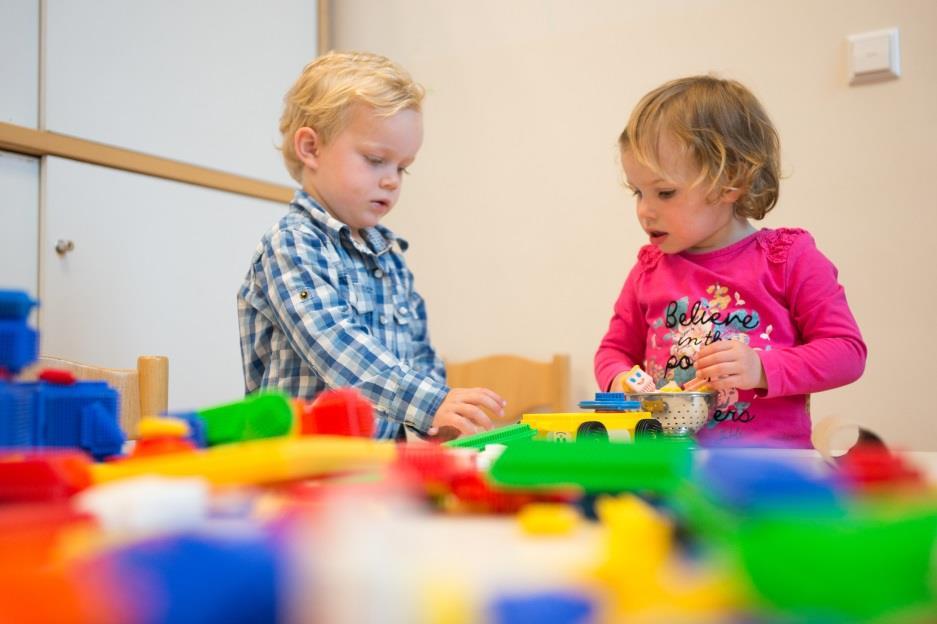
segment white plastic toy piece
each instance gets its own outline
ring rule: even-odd
[[[640,366],[635,365],[629,372],[623,383],[626,392],[645,393],[657,391],[656,385],[649,375],[643,371]]]
[[[76,497],[76,507],[95,516],[106,530],[124,534],[147,534],[175,531],[194,528],[204,523],[208,514],[209,487],[207,482],[199,478],[168,478],[145,476],[96,486],[84,491]]]

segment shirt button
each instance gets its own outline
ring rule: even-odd
[[[386,315],[381,315],[380,319],[379,320],[382,325],[386,325],[388,321],[388,319]]]
[[[403,316],[407,315],[409,311],[407,307],[403,306],[402,306],[398,308],[399,313]]]
[[[374,278],[375,277],[379,279],[383,277],[384,276],[384,272],[379,268],[378,268],[373,271]]]

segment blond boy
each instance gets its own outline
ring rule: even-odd
[[[450,389],[446,384],[443,364],[430,344],[424,301],[416,291],[403,254],[409,245],[379,223],[398,201],[402,183],[422,144],[422,101],[425,91],[400,67],[383,56],[365,53],[330,53],[310,62],[287,94],[280,124],[283,157],[290,174],[301,185],[283,218],[261,239],[237,299],[246,393],[265,387],[277,388],[293,396],[311,398],[326,388],[354,386],[376,406],[376,438],[401,438],[405,427],[435,436],[443,426],[467,434],[491,428],[492,423],[482,408],[501,415],[504,401],[488,389]]]

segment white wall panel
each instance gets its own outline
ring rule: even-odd
[[[165,354],[170,360],[170,409],[187,409],[237,399],[244,395],[236,314],[236,294],[260,237],[286,210],[286,205],[56,158],[48,158],[45,178],[45,225],[40,257],[44,267],[42,352],[106,366],[133,367],[139,354]],[[74,250],[60,258],[53,249],[57,239],[73,240]]]
[[[39,43],[39,0],[0,0],[0,121],[34,128],[38,125]]]
[[[14,289],[25,290],[35,297],[37,292],[38,256],[39,159],[4,152],[0,152],[0,289]]]
[[[133,0],[48,0],[46,16],[46,126],[49,130],[283,184],[290,181],[275,146],[279,139],[277,129],[283,96],[304,65],[317,54],[315,0],[277,0],[265,3],[248,0]]]

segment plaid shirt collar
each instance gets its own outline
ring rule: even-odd
[[[352,237],[351,229],[348,225],[334,217],[314,198],[304,190],[299,189],[295,192],[292,203],[305,211],[314,221],[318,223],[338,241],[342,241],[343,237],[363,253],[379,256],[389,251],[396,245],[400,252],[406,251],[410,244],[404,239],[396,235],[389,229],[379,224],[374,227],[365,228],[361,231],[362,237],[368,244],[363,245]]]

